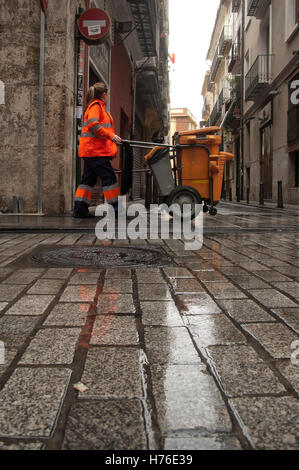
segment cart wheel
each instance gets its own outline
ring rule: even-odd
[[[207,205],[205,203],[203,207],[203,212],[206,213],[210,210],[209,209]]]
[[[202,200],[200,195],[194,188],[187,186],[178,186],[172,191],[168,197],[168,205],[177,204],[181,207],[181,214],[183,211],[183,205],[187,204],[191,205],[191,219],[195,218],[199,214],[202,209],[202,207],[196,209],[195,205],[202,205]],[[173,216],[173,213],[169,212],[169,216]],[[184,218],[183,216],[182,214],[182,218]]]
[[[217,209],[215,207],[211,207],[209,210],[209,214],[212,216],[216,216],[217,214]]]

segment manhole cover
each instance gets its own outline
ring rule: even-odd
[[[117,267],[138,266],[142,265],[147,266],[163,266],[173,264],[172,260],[168,256],[163,249],[159,248],[139,248],[133,247],[83,246],[55,247],[40,247],[35,249],[31,254],[27,255],[13,263],[15,265],[29,266],[62,267]]]

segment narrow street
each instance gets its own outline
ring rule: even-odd
[[[234,203],[221,203],[216,218],[204,214],[204,245],[199,251],[185,251],[183,240],[119,240],[103,242],[96,239],[93,220],[75,220],[70,217],[0,216],[0,338],[4,346],[4,364],[0,365],[0,449],[20,450],[69,449],[125,450],[270,449],[298,449],[299,421],[299,352],[299,288],[299,210],[282,210],[241,205]],[[120,252],[123,264],[102,261],[101,267],[93,266],[96,249],[83,267],[77,254],[80,247],[135,248],[147,258],[152,253],[154,262],[136,264]],[[62,258],[73,252],[73,259]]]

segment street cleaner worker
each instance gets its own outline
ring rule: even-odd
[[[118,196],[120,196],[120,190],[114,170],[111,164],[111,160],[117,155],[117,144],[121,144],[122,139],[115,134],[113,119],[108,111],[106,111],[106,107],[108,100],[108,89],[104,83],[100,82],[89,88],[87,96],[87,107],[84,116],[84,121],[80,139],[79,152],[79,157],[84,159],[84,170],[80,185],[77,190],[75,198],[75,203],[73,216],[76,218],[92,218],[95,216],[89,213],[89,208],[92,197],[92,191],[97,181],[97,176],[101,179],[103,191],[106,202],[112,205],[117,213],[118,201]]]

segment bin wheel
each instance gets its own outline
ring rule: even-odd
[[[209,210],[209,214],[212,216],[216,216],[217,214],[217,209],[215,207],[211,207]]]
[[[203,207],[203,212],[206,213],[210,210],[209,209],[207,205],[205,203]]]
[[[172,191],[168,197],[168,205],[170,206],[173,204],[178,204],[180,208],[182,215],[183,220],[183,205],[187,204],[191,205],[191,220],[198,216],[202,208],[202,200],[200,194],[194,188],[187,186],[178,186]],[[170,211],[168,215],[173,216],[173,212]],[[200,208],[196,209],[195,205],[200,205]]]

